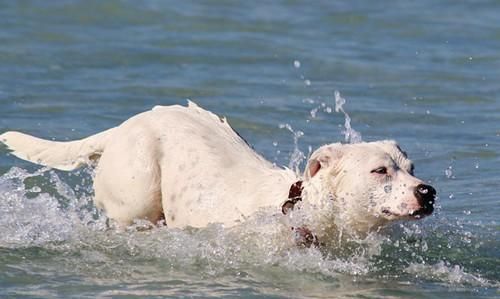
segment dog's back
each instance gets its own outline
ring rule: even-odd
[[[226,120],[189,102],[188,107],[178,106],[159,106],[130,118],[119,126],[81,140],[66,142],[48,141],[17,132],[8,132],[0,136],[0,140],[10,148],[15,156],[36,163],[63,170],[71,170],[92,162],[98,163],[94,184],[96,205],[105,209],[109,217],[127,226],[135,219],[145,219],[155,222],[164,217],[168,225],[173,227],[194,226],[199,227],[215,222],[221,222],[229,225],[248,216],[261,207],[273,205],[277,207],[285,199],[290,185],[297,178],[292,171],[280,169],[253,151],[241,137],[231,128]]]

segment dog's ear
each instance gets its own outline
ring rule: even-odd
[[[306,180],[310,179],[318,173],[320,169],[325,169],[334,165],[340,160],[343,154],[343,145],[339,143],[324,145],[313,152],[308,161],[305,171],[304,176]]]

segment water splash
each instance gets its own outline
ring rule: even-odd
[[[455,177],[453,173],[453,165],[452,167],[451,165],[447,167],[444,171],[445,176],[449,179],[454,179]]]
[[[300,174],[300,167],[301,163],[305,160],[306,156],[305,155],[299,148],[298,144],[299,140],[304,134],[303,132],[299,130],[295,131],[291,126],[290,124],[280,124],[279,127],[281,129],[285,129],[291,132],[293,136],[294,148],[290,157],[288,168],[293,170],[296,174]]]
[[[328,114],[331,114],[333,110],[330,106],[323,102],[318,105],[318,106],[309,111],[311,118],[315,119],[316,118],[317,118],[319,112],[321,111]],[[309,98],[307,98],[303,100],[303,102],[311,104],[314,104],[315,102],[315,101]]]
[[[443,225],[433,223],[403,226],[400,233],[375,233],[364,239],[356,239],[342,244],[342,250],[333,249],[321,250],[313,248],[307,249],[288,246],[287,240],[293,237],[289,229],[272,211],[262,211],[251,217],[237,228],[231,229],[215,224],[202,229],[170,229],[166,227],[159,227],[146,231],[140,230],[145,224],[140,222],[128,229],[120,231],[106,225],[107,218],[95,210],[91,196],[80,196],[78,189],[92,189],[85,176],[73,178],[59,175],[56,171],[45,168],[32,172],[14,167],[0,178],[0,231],[0,247],[14,256],[22,249],[42,248],[44,257],[33,256],[36,261],[30,261],[30,265],[40,263],[47,268],[47,275],[65,273],[75,276],[89,275],[97,281],[113,278],[119,283],[132,280],[146,280],[160,271],[174,276],[233,277],[253,279],[287,285],[277,277],[295,278],[309,275],[317,282],[317,277],[328,281],[340,279],[372,281],[381,277],[391,277],[397,282],[418,282],[422,278],[450,287],[460,286],[489,287],[499,286],[495,276],[478,273],[462,260],[470,261],[471,254],[463,253],[464,249],[472,252],[483,245],[461,226],[453,226],[446,232]],[[289,168],[299,172],[299,167],[306,157],[299,149],[298,144],[304,133],[293,129],[288,123],[278,126],[292,133],[295,148],[290,157]],[[345,101],[337,91],[335,95],[336,104],[335,111],[345,113],[345,136],[347,142],[361,142],[361,134],[350,127],[350,118],[343,108]],[[332,112],[326,104],[319,109],[327,113]],[[451,242],[450,236],[461,235]],[[68,181],[76,179],[76,186]],[[309,218],[315,213],[306,213]],[[462,251],[452,251],[457,247]]]
[[[446,282],[450,284],[457,285],[467,285],[484,286],[493,285],[487,280],[477,275],[471,274],[466,272],[461,266],[457,265],[451,265],[443,261],[441,261],[433,265],[419,264],[411,263],[405,270],[405,272],[422,277],[428,279],[442,282]]]
[[[40,246],[53,242],[61,242],[72,238],[77,226],[96,226],[105,227],[105,216],[100,216],[92,202],[92,198],[88,196],[77,197],[75,191],[58,176],[56,172],[46,167],[42,168],[31,173],[26,170],[17,167],[13,167],[6,173],[0,177],[0,230],[4,232],[0,237],[0,247],[11,247]]]
[[[431,224],[402,226],[400,234],[392,232],[389,237],[375,232],[364,239],[354,239],[335,249],[298,248],[290,245],[291,235],[288,224],[268,209],[261,210],[239,226],[230,229],[216,223],[202,229],[175,229],[159,227],[144,231],[140,222],[125,230],[117,230],[106,225],[107,218],[99,213],[96,218],[93,205],[89,206],[90,198],[80,196],[67,180],[78,179],[77,185],[84,189],[90,186],[80,177],[74,178],[63,176],[46,168],[32,172],[14,167],[0,178],[0,248],[13,256],[31,255],[25,262],[2,262],[23,267],[35,273],[34,267],[44,267],[41,276],[51,277],[55,275],[84,276],[87,281],[106,281],[112,284],[150,279],[160,272],[184,281],[193,277],[230,279],[229,278],[268,281],[272,284],[291,287],[290,281],[299,277],[298,284],[308,277],[317,283],[318,276],[327,281],[356,280],[355,288],[359,288],[359,281],[372,281],[379,276],[392,277],[397,281],[414,281],[422,278],[449,286],[470,285],[476,287],[490,287],[495,284],[463,267],[457,259],[450,264],[443,261],[452,254],[436,251],[436,243],[444,245],[450,243],[449,236],[441,236],[443,226],[438,230]],[[303,134],[295,131],[288,125],[283,125],[284,129],[290,130],[297,142]],[[295,216],[311,217],[305,205]],[[452,246],[464,249],[464,241],[459,237]],[[450,230],[464,232],[463,228],[452,227]],[[468,247],[478,242],[466,242]],[[303,156],[296,154],[297,162]],[[157,280],[159,286],[165,281]]]
[[[362,141],[362,138],[361,133],[355,130],[351,127],[351,119],[348,113],[344,110],[343,106],[346,102],[346,99],[341,96],[339,91],[336,90],[334,93],[335,99],[335,110],[337,113],[341,112],[344,114],[345,120],[344,126],[345,130],[341,132],[343,133],[345,137],[345,141],[348,143],[358,143]]]

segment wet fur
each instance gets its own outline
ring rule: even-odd
[[[168,227],[203,227],[211,223],[221,223],[230,226],[240,223],[261,208],[275,210],[279,214],[292,184],[300,179],[304,180],[303,198],[308,205],[320,207],[310,223],[311,229],[322,231],[340,222],[354,231],[367,232],[384,224],[389,221],[408,218],[408,210],[418,208],[411,189],[423,182],[412,175],[412,164],[394,141],[383,141],[345,145],[338,143],[322,146],[311,155],[303,177],[297,175],[289,169],[277,167],[252,150],[248,145],[229,125],[225,118],[221,118],[190,102],[188,107],[176,106],[159,106],[130,118],[119,126],[81,140],[69,142],[58,142],[43,140],[17,132],[8,132],[0,135],[0,140],[10,148],[15,156],[40,164],[64,170],[72,170],[89,163],[97,163],[94,185],[96,205],[106,211],[107,215],[121,225],[129,225],[136,219],[145,219],[154,222],[164,219]],[[391,175],[386,177],[374,176],[370,169],[384,165],[391,169]],[[395,210],[393,215],[385,215],[381,212],[384,208]],[[386,192],[389,184],[392,192]]]

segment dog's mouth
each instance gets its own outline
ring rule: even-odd
[[[402,217],[402,215],[398,213],[395,213],[387,209],[383,209],[381,213],[387,217],[391,217],[398,218]]]
[[[421,208],[417,210],[412,210],[405,214],[393,212],[391,210],[387,209],[383,209],[382,212],[386,217],[403,218],[417,219],[421,219],[432,214],[433,210],[432,206],[431,208]]]

